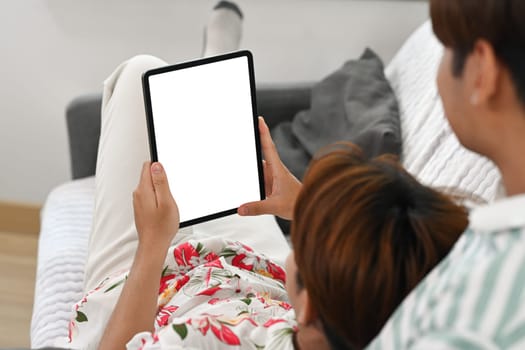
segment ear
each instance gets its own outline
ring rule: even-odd
[[[497,94],[499,80],[501,73],[501,67],[497,59],[493,46],[488,41],[481,39],[475,42],[473,51],[471,55],[471,71],[473,74],[473,82],[471,98],[471,103],[475,105],[487,103]]]
[[[300,310],[296,315],[297,322],[302,325],[309,325],[318,321],[318,314],[313,304],[312,304],[307,291],[305,287],[299,292],[299,299],[302,306]]]

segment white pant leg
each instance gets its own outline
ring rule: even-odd
[[[97,159],[95,185],[95,204],[92,231],[89,242],[84,285],[86,292],[96,287],[99,282],[112,272],[130,268],[138,240],[133,217],[132,194],[137,185],[143,162],[150,159],[141,81],[141,75],[146,70],[166,65],[163,61],[154,57],[142,55],[132,58],[119,66],[104,83],[101,129]]]

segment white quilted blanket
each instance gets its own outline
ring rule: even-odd
[[[400,104],[403,139],[403,161],[406,167],[422,181],[433,186],[456,188],[481,197],[489,201],[495,198],[501,177],[493,164],[461,147],[445,120],[435,84],[435,78],[442,48],[432,34],[430,24],[426,23],[410,37],[386,70]],[[42,213],[42,225],[40,239],[35,299],[31,330],[31,343],[34,348],[52,345],[55,338],[67,336],[67,325],[72,304],[81,297],[84,266],[90,229],[94,187],[94,178],[72,181],[59,187],[50,193]]]
[[[52,346],[55,338],[67,336],[68,322],[71,316],[71,306],[82,297],[84,270],[94,202],[94,178],[86,178],[61,185],[53,190],[48,196],[41,214],[41,228],[38,251],[38,262],[31,330],[31,347],[36,348]]]

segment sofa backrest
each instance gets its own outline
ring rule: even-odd
[[[410,36],[385,70],[387,76],[396,94],[399,103],[403,145],[402,159],[404,166],[424,183],[434,187],[444,187],[459,190],[468,194],[473,194],[489,201],[496,198],[501,180],[499,172],[493,163],[487,159],[469,151],[461,145],[452,131],[446,119],[436,85],[436,77],[443,50],[442,46],[433,33],[430,21],[427,21]]]

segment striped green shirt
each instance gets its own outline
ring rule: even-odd
[[[409,349],[414,350],[453,349],[525,349],[525,195],[510,198],[476,209],[471,213],[469,230],[462,236],[450,253],[405,300],[390,319],[376,339],[368,346],[368,350],[383,349]]]

